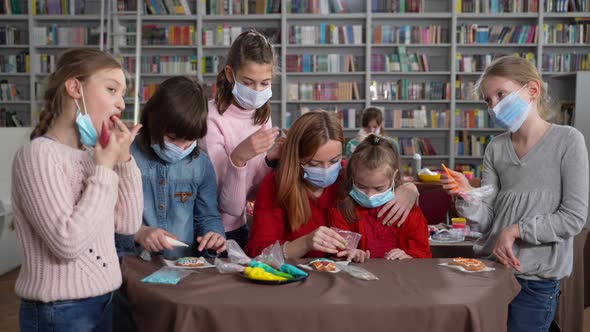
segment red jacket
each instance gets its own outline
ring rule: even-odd
[[[359,221],[351,223],[345,220],[341,213],[335,207],[330,210],[329,217],[329,226],[360,233],[362,236],[359,242],[358,248],[362,250],[369,250],[371,258],[384,258],[385,253],[392,249],[397,248],[401,249],[407,254],[415,258],[432,258],[429,245],[427,222],[420,209],[417,205],[414,205],[407,218],[401,227],[393,226],[385,226],[381,223],[383,218],[378,219],[377,214],[380,208],[367,209],[358,206],[355,210]]]
[[[275,173],[272,172],[265,177],[258,190],[254,207],[254,220],[251,226],[250,238],[244,249],[246,253],[251,257],[259,255],[263,249],[273,244],[278,240],[281,244],[287,241],[292,241],[302,236],[309,234],[319,227],[328,225],[328,214],[330,209],[334,207],[338,192],[338,188],[342,177],[339,177],[335,183],[324,189],[322,195],[316,199],[310,198],[309,200],[311,212],[311,218],[297,230],[293,232],[288,225],[286,214],[277,202],[277,197],[275,181]],[[310,251],[304,256],[312,258],[325,256],[328,254],[318,251]]]

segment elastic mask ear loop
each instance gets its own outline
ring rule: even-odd
[[[81,82],[80,85],[80,91],[82,99],[82,101],[84,108],[85,115],[89,114],[88,113],[87,108],[85,102],[85,100],[83,90]],[[79,104],[77,103],[76,103],[77,105]]]

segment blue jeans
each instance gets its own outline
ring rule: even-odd
[[[19,318],[20,327],[21,331],[58,331],[62,332],[69,331],[75,332],[86,331],[112,331],[113,309],[112,303],[113,295],[113,291],[106,294],[94,297],[77,300],[56,301],[47,303],[22,299],[20,307]]]
[[[249,229],[248,225],[245,225],[241,227],[232,231],[226,232],[226,239],[229,240],[231,239],[236,241],[240,246],[240,247],[244,248],[248,241],[249,237]]]
[[[526,280],[516,277],[521,286],[521,290],[515,299],[509,304],[508,332],[543,332],[548,331],[555,314],[557,306],[560,280]]]

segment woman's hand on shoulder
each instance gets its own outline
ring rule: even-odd
[[[389,226],[398,221],[397,226],[400,227],[405,221],[408,215],[416,203],[419,196],[419,193],[416,186],[412,183],[405,183],[395,189],[395,198],[384,205],[378,213],[378,218],[385,216],[383,219],[383,224]]]
[[[215,250],[218,254],[226,250],[226,239],[218,233],[212,232],[207,232],[205,235],[197,237],[196,240],[199,244],[198,251],[202,251],[206,249]]]

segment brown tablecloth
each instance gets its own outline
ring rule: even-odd
[[[569,277],[562,280],[560,286],[561,293],[555,318],[556,322],[564,332],[583,332],[583,314],[584,310],[590,303],[585,303],[585,298],[590,299],[590,237],[588,237],[589,230],[585,229],[574,238],[574,252],[572,273]],[[473,257],[474,255],[472,248],[474,242],[468,241],[452,244],[436,244],[431,242],[431,252],[435,258],[455,257],[459,256],[468,257]]]
[[[157,270],[161,265],[156,262],[145,262],[135,257],[125,257],[122,266],[125,290],[133,311],[133,315],[139,331],[381,331],[506,331],[508,305],[518,292],[520,288],[512,273],[500,265],[488,262],[496,271],[480,273],[466,273],[436,265],[447,260],[412,260],[398,261],[372,260],[360,265],[378,276],[379,281],[366,281],[355,279],[344,273],[334,274],[310,271],[310,275],[305,281],[282,285],[263,285],[255,284],[235,274],[220,274],[214,269],[205,269],[184,279],[177,285],[156,285],[141,283],[140,279]]]

